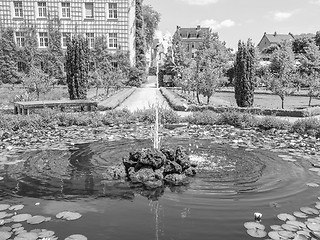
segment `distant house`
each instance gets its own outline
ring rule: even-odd
[[[187,55],[187,57],[192,58],[194,58],[198,47],[202,44],[205,36],[209,31],[209,28],[203,28],[199,25],[195,28],[183,28],[177,25],[177,29],[175,34],[179,34],[181,38],[182,43],[186,51]]]
[[[268,34],[265,32],[262,38],[257,46],[261,52],[265,49],[272,45],[277,45],[281,43],[283,41],[290,41],[294,40],[294,36],[292,33],[286,34],[279,34],[276,32],[273,34]]]

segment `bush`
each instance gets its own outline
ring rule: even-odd
[[[305,119],[297,120],[292,126],[292,130],[300,134],[307,134],[315,136],[319,136],[320,132],[320,120],[315,118],[307,118]]]
[[[257,119],[257,127],[264,130],[277,129],[286,130],[290,129],[291,125],[291,124],[289,121],[276,118],[276,117],[267,116],[265,117],[264,117]]]
[[[191,124],[200,125],[213,125],[217,123],[218,118],[218,114],[212,111],[205,111],[201,112],[195,112],[191,115],[184,118],[184,120]]]
[[[165,88],[161,87],[160,90],[160,91],[164,97],[169,103],[172,108],[177,111],[184,111],[188,109],[188,106],[187,101],[178,96],[177,94]]]
[[[170,109],[162,108],[164,107],[159,107],[159,120],[161,124],[167,124],[178,123],[180,122],[180,118],[178,114],[174,111]],[[150,107],[152,108],[142,110],[138,110],[134,112],[134,118],[139,122],[151,123],[155,123],[155,120],[156,110],[154,106]]]
[[[131,67],[129,71],[129,79],[126,84],[128,86],[140,87],[143,81],[144,76],[145,72],[144,71],[139,69],[135,67]]]
[[[219,114],[217,122],[217,124],[222,125],[229,125],[240,128],[246,128],[255,127],[257,122],[256,118],[251,114],[247,113],[244,113],[236,111],[227,111],[229,112],[224,112],[220,114]]]
[[[149,67],[148,74],[150,76],[156,76],[157,71],[157,67]]]

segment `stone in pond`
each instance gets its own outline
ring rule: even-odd
[[[188,177],[184,174],[169,174],[165,176],[164,180],[167,184],[177,186],[181,186],[186,184],[190,181],[188,181]]]
[[[79,219],[82,215],[79,213],[67,211],[65,211],[58,213],[56,216],[57,218],[67,220],[74,220]]]
[[[66,240],[88,240],[86,239],[88,238],[83,235],[79,234],[75,234],[70,236],[66,238],[64,239]]]
[[[266,236],[267,236],[267,234],[264,230],[258,229],[248,229],[247,232],[250,236],[257,238],[262,238]]]
[[[293,215],[285,213],[282,213],[277,215],[278,219],[282,220],[283,221],[292,220],[290,221],[295,220],[296,220],[296,216],[295,218]]]
[[[12,234],[13,233],[2,231],[4,232],[0,231],[0,240],[5,240],[10,238]]]
[[[22,222],[27,220],[33,216],[29,214],[19,214],[14,216],[13,215],[12,220],[15,222]]]
[[[20,210],[24,208],[24,205],[14,205],[8,208],[10,209],[7,210],[16,211]]]
[[[9,204],[0,204],[0,211],[6,210],[11,206]]]

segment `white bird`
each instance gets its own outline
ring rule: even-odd
[[[262,217],[262,214],[258,212],[255,212],[254,215],[255,221],[256,221],[260,222]]]

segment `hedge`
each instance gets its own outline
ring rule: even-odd
[[[131,87],[133,88],[126,88],[122,90],[103,101],[98,103],[98,110],[102,111],[115,109],[117,107],[122,103],[130,96],[132,95],[132,94],[136,89],[136,87]]]

